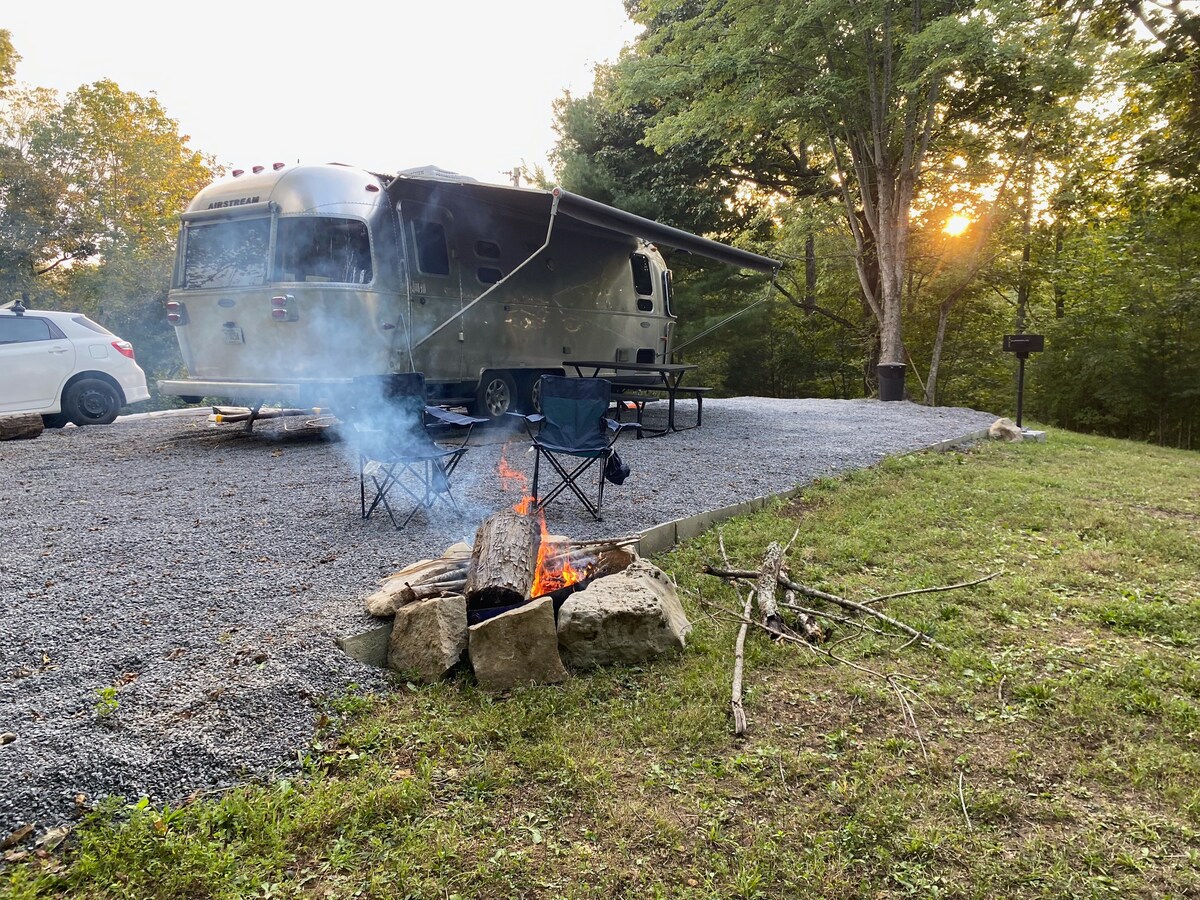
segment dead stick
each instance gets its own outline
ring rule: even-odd
[[[781,574],[779,581],[781,585],[805,596],[818,599],[872,616],[912,636],[917,637],[925,643],[944,652],[948,652],[948,648],[936,641],[928,635],[915,629],[900,621],[862,604],[797,583]],[[758,578],[759,573],[746,570],[718,570],[711,566],[705,566],[705,574],[726,578]]]
[[[960,588],[975,586],[998,577],[1003,572],[997,571],[979,579],[971,581],[948,585],[923,588],[903,591],[869,598],[862,601],[865,605],[912,595],[935,592],[942,592]]]
[[[747,596],[743,606],[743,621],[735,641],[735,652],[734,669],[731,688],[731,709],[734,722],[734,736],[743,736],[748,726],[742,701],[744,666],[744,647],[754,595],[752,590]],[[720,550],[727,566],[729,562],[723,540],[723,529],[718,529],[718,537]],[[735,595],[740,598],[740,590],[734,585]]]
[[[422,600],[428,599],[442,594],[451,593],[464,588],[466,584],[466,577],[459,580],[413,586],[406,586],[400,593],[400,604],[405,605]]]

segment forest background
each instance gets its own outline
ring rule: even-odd
[[[665,223],[764,253],[785,263],[774,284],[681,254],[672,256],[682,357],[701,366],[700,379],[728,395],[850,398],[874,395],[878,364],[903,364],[912,400],[1004,412],[1014,407],[1016,362],[1001,346],[1004,333],[1044,333],[1047,349],[1029,360],[1025,415],[1046,424],[1194,449],[1200,440],[1200,205],[1195,192],[1200,174],[1200,17],[1195,3],[1146,0],[986,0],[626,0],[627,11],[643,30],[617,61],[600,68],[591,94],[558,100],[553,172],[526,175]],[[164,310],[180,213],[197,190],[223,173],[212,156],[194,148],[158,101],[102,80],[62,96],[14,80],[20,48],[0,29],[0,299],[27,293],[32,307],[82,310],[133,343],[152,383],[183,368]]]

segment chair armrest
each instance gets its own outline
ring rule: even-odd
[[[505,414],[524,420],[527,424],[537,424],[543,421],[545,417],[541,413],[525,414],[513,411],[509,411]]]
[[[624,431],[628,429],[635,429],[640,431],[643,427],[642,423],[632,422],[618,422],[610,418],[604,418],[609,431],[615,432],[614,439],[620,435]]]
[[[435,419],[441,424],[464,426],[471,426],[488,422],[487,418],[464,415],[436,406],[425,406],[425,413]]]

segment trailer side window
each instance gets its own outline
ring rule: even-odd
[[[475,253],[480,258],[498,260],[501,254],[499,245],[491,241],[480,240],[475,242]]]
[[[450,274],[450,263],[444,227],[440,223],[420,220],[412,222],[412,231],[416,252],[418,269],[422,274],[446,276]]]
[[[347,284],[368,284],[372,279],[372,268],[367,224],[357,220],[328,217],[296,217],[279,219],[274,280],[289,282],[325,282]]]
[[[631,264],[635,290],[638,295],[637,305],[639,310],[648,312],[653,310],[653,279],[651,274],[650,259],[642,253],[632,253],[631,258]]]
[[[498,282],[503,278],[503,274],[500,269],[492,267],[479,267],[477,271],[477,276],[480,282],[484,284],[494,284]]]
[[[187,227],[182,287],[189,290],[261,285],[266,279],[271,222],[267,217],[202,224],[192,224]]]
[[[674,316],[672,307],[673,303],[673,286],[672,275],[669,269],[662,272],[662,283],[664,303],[664,309],[667,316]]]

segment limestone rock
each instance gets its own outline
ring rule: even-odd
[[[388,646],[387,664],[390,669],[415,675],[429,684],[438,681],[457,665],[468,645],[466,603],[462,595],[450,595],[416,602],[397,609]]]
[[[523,685],[561,682],[568,676],[560,658],[554,618],[553,601],[550,597],[543,597],[469,627],[469,655],[479,685],[488,691],[502,691]]]
[[[1018,442],[1022,440],[1023,436],[1022,429],[1017,426],[1013,421],[1007,418],[999,418],[989,428],[989,437],[996,440],[1000,440],[1012,442]]]
[[[662,570],[638,558],[622,572],[595,580],[585,589],[569,596],[560,609],[558,629],[559,649],[564,663],[573,669],[583,670],[611,664],[637,664],[681,651],[691,626],[674,587]]]

